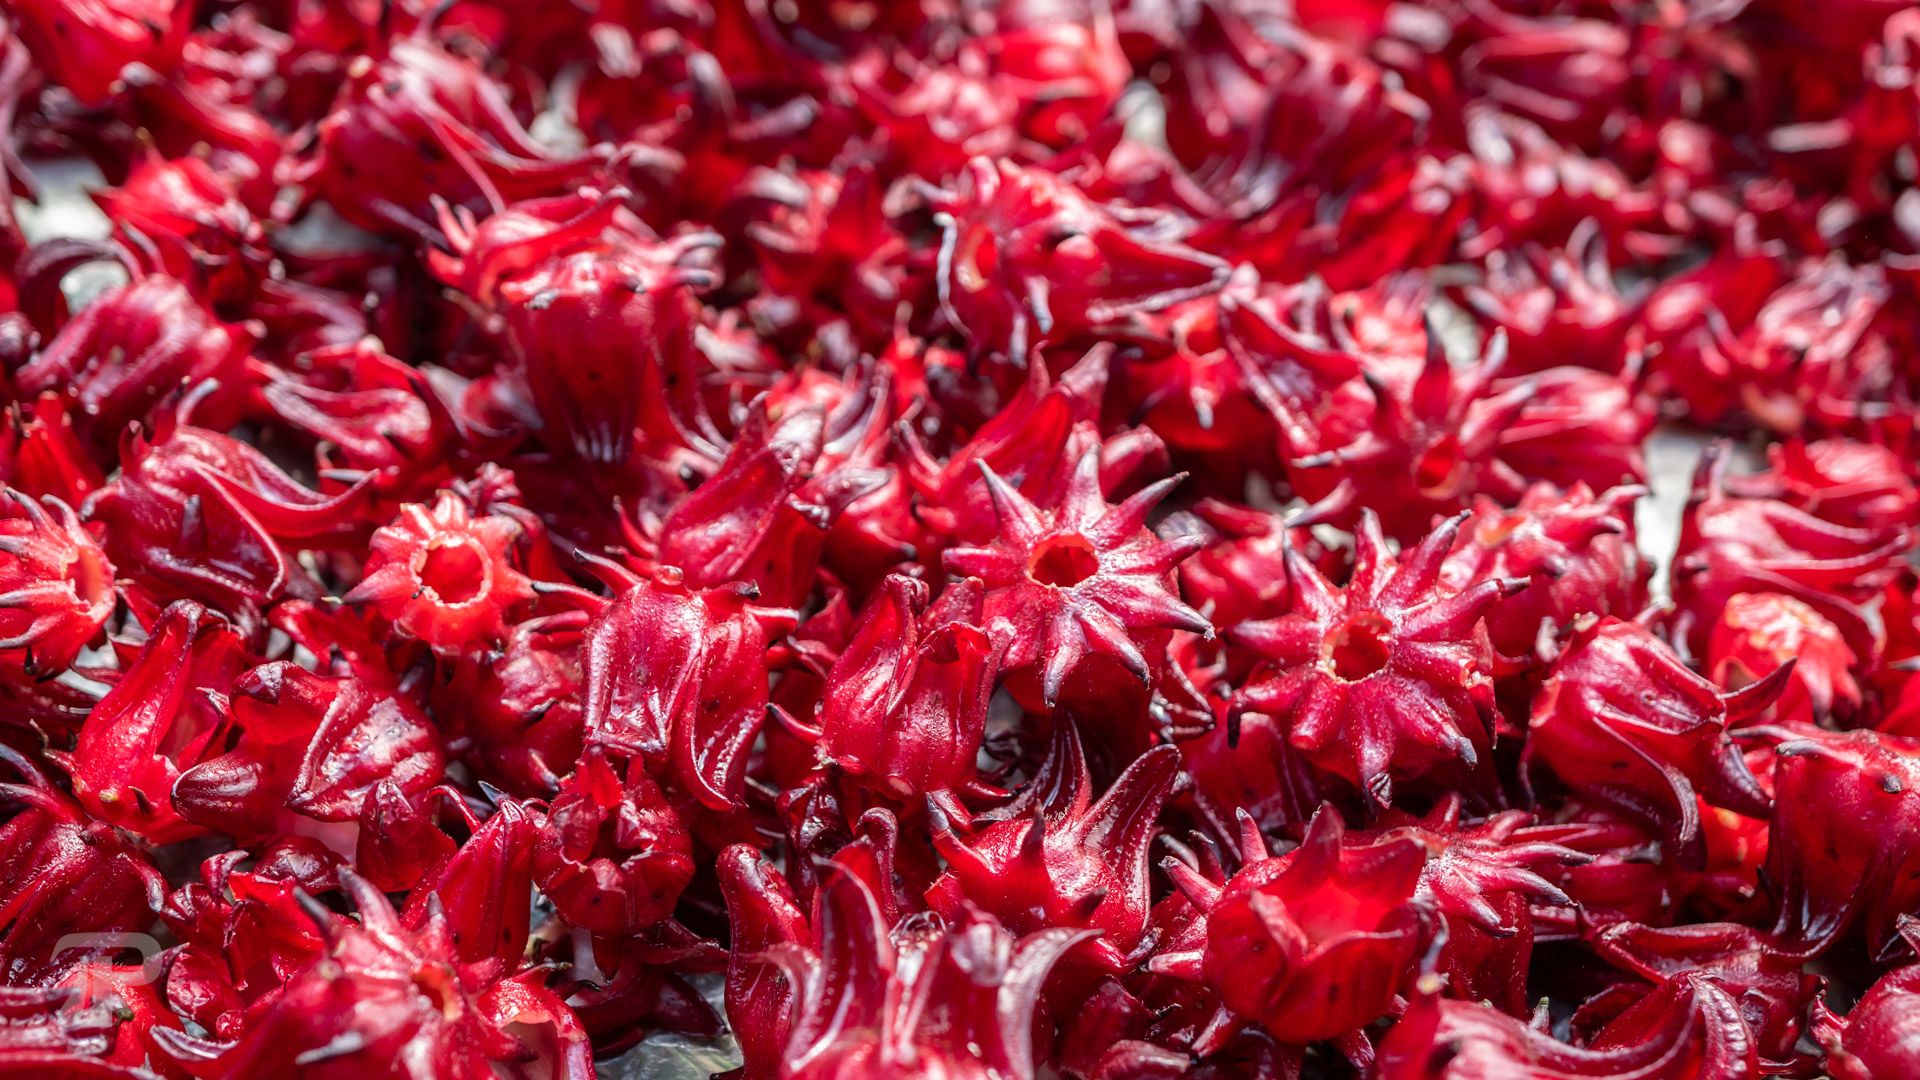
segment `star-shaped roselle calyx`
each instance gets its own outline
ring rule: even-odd
[[[1018,934],[1058,926],[1098,928],[1103,934],[1082,951],[1115,971],[1126,969],[1126,954],[1139,944],[1146,929],[1150,902],[1148,848],[1157,832],[1158,813],[1173,789],[1181,756],[1173,746],[1160,745],[1135,759],[1096,801],[1078,733],[1069,717],[1057,718],[1050,755],[1033,787],[1043,787],[1030,811],[1001,818],[970,835],[957,834],[937,809],[933,843],[950,868],[928,891],[929,904],[953,919],[972,907],[993,914]]]
[[[942,560],[949,573],[979,577],[987,589],[983,612],[989,632],[1007,639],[1006,670],[1039,668],[1042,696],[1050,707],[1059,701],[1069,679],[1096,657],[1112,663],[1145,684],[1164,661],[1166,639],[1176,629],[1211,635],[1211,622],[1180,600],[1171,571],[1205,541],[1195,534],[1162,539],[1145,526],[1150,512],[1185,477],[1178,475],[1154,483],[1117,504],[1108,504],[1100,488],[1098,450],[1090,449],[1081,456],[1061,498],[1051,507],[1039,507],[982,462],[999,520],[1000,534],[986,546],[949,549]]]
[[[1391,804],[1394,779],[1475,770],[1490,747],[1493,709],[1492,653],[1481,619],[1493,603],[1525,586],[1522,578],[1486,578],[1454,593],[1439,587],[1440,569],[1466,515],[1454,516],[1398,560],[1390,554],[1376,518],[1367,511],[1357,533],[1353,572],[1345,588],[1338,588],[1296,551],[1287,555],[1295,610],[1279,618],[1242,624],[1229,630],[1229,640],[1250,650],[1264,661],[1236,701],[1233,714],[1257,712],[1286,720],[1292,741],[1317,765],[1359,784],[1378,806]]]

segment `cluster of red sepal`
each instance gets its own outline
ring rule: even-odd
[[[1887,1079],[1920,1063],[1920,14],[1909,0],[607,0],[0,0],[0,1078],[576,1080],[611,1075],[990,1080]]]

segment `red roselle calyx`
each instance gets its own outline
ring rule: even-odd
[[[1764,815],[1770,803],[1732,740],[1728,726],[1755,717],[1778,697],[1792,668],[1779,667],[1766,679],[1732,692],[1723,691],[1683,665],[1672,649],[1639,624],[1602,617],[1578,632],[1535,696],[1527,754],[1574,790],[1663,827],[1682,865],[1703,859],[1696,792],[1713,805],[1753,816]]]
[[[366,574],[345,599],[372,605],[404,632],[443,652],[456,653],[467,648],[498,643],[507,635],[507,614],[535,599],[529,580],[513,565],[512,548],[522,529],[516,521],[496,515],[476,515],[457,494],[442,491],[431,508],[417,504],[404,505],[395,522],[374,532]]]
[[[1221,888],[1175,862],[1167,867],[1187,899],[1205,917],[1204,946],[1196,952],[1163,952],[1150,961],[1155,972],[1204,981],[1235,1014],[1264,1028],[1285,1042],[1306,1042],[1350,1034],[1386,1011],[1420,947],[1424,917],[1415,893],[1427,855],[1421,845],[1407,838],[1349,841],[1336,813],[1326,807],[1317,813],[1299,848],[1279,857],[1270,856],[1249,821],[1243,855],[1247,864]]]
[[[1295,609],[1290,615],[1233,627],[1230,637],[1263,661],[1235,704],[1236,712],[1255,711],[1289,720],[1292,741],[1320,766],[1354,781],[1379,805],[1390,804],[1395,776],[1414,779],[1437,770],[1470,776],[1491,744],[1492,655],[1481,620],[1492,604],[1526,586],[1524,578],[1486,578],[1457,593],[1437,590],[1442,561],[1465,517],[1452,518],[1401,560],[1393,559],[1370,511],[1361,521],[1351,578],[1344,590],[1336,588],[1296,551],[1288,551],[1287,564]]]
[[[4,492],[13,505],[0,527],[0,611],[0,652],[19,670],[34,677],[59,672],[71,666],[81,649],[99,634],[114,607],[114,569],[94,536],[84,527],[70,507],[49,495],[43,504],[16,490]]]
[[[1037,668],[1043,699],[1050,705],[1061,697],[1070,676],[1090,677],[1082,668],[1101,661],[1143,682],[1152,676],[1171,629],[1211,634],[1212,622],[1178,600],[1172,578],[1174,566],[1201,543],[1194,535],[1162,540],[1145,527],[1148,513],[1181,479],[1170,477],[1111,506],[1100,491],[1098,453],[1082,454],[1057,505],[1038,507],[983,463],[982,467],[999,517],[1000,535],[987,547],[949,549],[942,558],[948,571],[980,578],[986,589],[983,617],[1013,643],[1002,662],[1007,669]]]

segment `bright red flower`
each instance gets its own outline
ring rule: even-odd
[[[978,157],[962,168],[951,191],[936,192],[930,199],[944,230],[939,278],[941,303],[980,350],[997,349],[1022,362],[1030,345],[1071,339],[1081,333],[1119,322],[1131,314],[1159,310],[1182,300],[1218,291],[1227,280],[1227,264],[1181,243],[1152,237],[1051,172]]]
[[[1204,946],[1197,951],[1161,952],[1149,962],[1152,971],[1205,982],[1236,1014],[1263,1027],[1284,1042],[1305,1043],[1351,1034],[1388,1011],[1393,996],[1410,974],[1426,921],[1415,895],[1428,854],[1421,844],[1407,838],[1348,841],[1338,814],[1328,806],[1316,816],[1299,848],[1275,858],[1258,849],[1247,851],[1248,863],[1222,888],[1192,873],[1176,872],[1175,881],[1204,921]]]
[[[1841,733],[1797,732],[1775,745],[1774,797],[1768,875],[1779,895],[1779,916],[1774,935],[1783,948],[1808,954],[1830,948],[1850,933],[1865,937],[1870,954],[1885,958],[1898,952],[1897,918],[1920,902],[1920,861],[1900,839],[1920,814],[1920,742],[1867,731]]]
[[[94,195],[101,208],[132,243],[151,243],[157,250],[159,269],[199,290],[216,306],[242,301],[253,292],[260,278],[267,276],[270,259],[262,227],[240,199],[234,178],[215,169],[199,156],[167,160],[156,155],[137,166],[120,186]]]
[[[508,636],[507,617],[534,601],[533,583],[513,565],[512,548],[523,529],[514,519],[492,514],[477,515],[458,493],[442,490],[431,509],[418,503],[403,506],[396,521],[373,532],[365,577],[344,597],[350,603],[370,604],[399,629],[449,656],[477,647],[497,645]]]
[[[971,908],[994,914],[1017,934],[1052,927],[1090,927],[1102,933],[1085,951],[1113,970],[1124,970],[1146,930],[1149,904],[1148,857],[1158,815],[1174,784],[1179,755],[1172,747],[1159,746],[1138,757],[1095,800],[1079,736],[1069,719],[1058,720],[1050,758],[1024,798],[998,812],[995,819],[969,835],[935,824],[933,843],[949,867],[928,891],[929,904],[952,920]]]
[[[983,790],[976,763],[998,666],[998,651],[982,628],[980,583],[970,579],[950,584],[930,607],[927,585],[914,579],[891,575],[865,606],[848,642],[826,676],[816,720],[820,730],[818,754],[852,778],[899,797]]]
[[[1760,681],[1790,663],[1793,671],[1775,706],[1777,716],[1785,722],[1812,723],[1833,717],[1851,717],[1863,704],[1862,692],[1851,671],[1857,660],[1835,625],[1797,599],[1772,593],[1738,593],[1731,596],[1712,631],[1704,664],[1716,683],[1735,689]]]
[[[69,933],[141,932],[150,926],[164,896],[164,880],[141,849],[110,825],[93,819],[56,787],[24,755],[0,745],[0,759],[18,778],[0,786],[0,801],[15,809],[0,830],[0,917],[9,928],[0,948],[12,979],[29,979],[62,971],[80,956],[55,956],[54,948]]]
[[[1462,590],[1477,581],[1499,578],[1525,578],[1528,588],[1495,604],[1486,615],[1487,635],[1501,658],[1547,660],[1557,653],[1559,640],[1572,631],[1576,617],[1584,615],[1632,616],[1644,606],[1647,569],[1636,549],[1632,507],[1646,490],[1638,487],[1616,487],[1597,496],[1582,485],[1564,493],[1547,484],[1535,484],[1511,510],[1479,497],[1454,549],[1442,567],[1440,579],[1445,587]]]
[[[203,832],[174,808],[171,793],[181,776],[217,750],[216,741],[225,729],[223,702],[217,697],[233,685],[247,660],[238,638],[224,622],[197,603],[183,601],[169,607],[150,627],[148,639],[132,657],[112,689],[90,713],[72,754],[57,757],[71,774],[76,798],[94,815],[158,844],[172,842]]]
[[[3,491],[12,506],[0,506],[0,557],[0,656],[8,666],[34,677],[59,673],[71,666],[82,648],[98,637],[115,606],[114,570],[93,534],[88,531],[65,503],[49,495],[43,503],[11,488]]]
[[[1712,627],[1735,593],[1774,592],[1800,601],[1833,623],[1856,651],[1870,652],[1874,635],[1872,621],[1861,606],[1891,579],[1910,538],[1903,526],[1855,527],[1833,524],[1778,500],[1737,495],[1727,483],[1728,456],[1724,447],[1716,447],[1698,467],[1673,569],[1676,632],[1694,655],[1703,655]]]
[[[1664,831],[1673,858],[1683,866],[1699,867],[1705,859],[1696,792],[1712,804],[1752,816],[1765,816],[1770,802],[1730,737],[1729,727],[1758,715],[1778,698],[1791,669],[1777,669],[1767,679],[1728,693],[1686,667],[1672,649],[1640,624],[1603,616],[1580,627],[1534,697],[1525,759],[1544,765],[1564,784],[1582,796],[1609,805]]]
[[[416,796],[438,783],[446,760],[437,731],[408,690],[396,685],[384,669],[373,669],[336,654],[332,674],[318,674],[283,660],[265,664],[246,673],[233,685],[232,718],[237,733],[231,748],[180,773],[172,791],[174,807],[190,822],[241,838],[284,828],[287,813],[324,822],[355,821],[380,783],[391,780],[405,796]]]
[[[87,502],[87,515],[102,524],[105,547],[137,599],[153,606],[175,598],[194,599],[247,622],[260,607],[289,594],[313,597],[319,590],[286,550],[291,546],[335,549],[367,534],[367,525],[355,513],[368,493],[362,484],[329,496],[301,485],[252,445],[202,428],[184,425],[160,432],[156,442],[131,437],[121,451],[121,474]]]
[[[949,549],[942,558],[947,572],[980,578],[986,589],[983,615],[989,633],[1009,641],[1003,662],[1007,671],[1025,669],[1039,676],[1042,698],[1050,705],[1059,700],[1071,676],[1096,682],[1096,663],[1108,664],[1145,683],[1164,661],[1165,642],[1172,629],[1211,635],[1212,622],[1179,600],[1172,572],[1181,560],[1203,545],[1193,534],[1162,539],[1145,526],[1149,513],[1184,477],[1169,477],[1113,505],[1101,493],[1098,451],[1082,453],[1058,502],[1039,507],[985,464],[981,464],[1000,521],[1000,534],[989,546]]]
[[[1524,578],[1486,578],[1456,592],[1438,589],[1442,564],[1466,516],[1448,519],[1417,547],[1395,560],[1370,510],[1362,514],[1351,579],[1340,590],[1296,551],[1286,553],[1294,610],[1286,616],[1232,627],[1228,637],[1263,661],[1236,699],[1234,713],[1257,712],[1285,720],[1291,741],[1316,764],[1359,785],[1377,806],[1391,805],[1394,782],[1441,774],[1464,780],[1475,775],[1491,747],[1493,711],[1493,657],[1481,619],[1495,602],[1525,586]]]
[[[600,933],[629,936],[666,917],[695,871],[689,838],[678,816],[656,783],[642,770],[637,760],[628,766],[624,780],[603,755],[588,755],[552,802],[533,856],[535,879],[567,922]]]
[[[99,107],[124,89],[129,66],[139,65],[164,74],[179,62],[181,46],[191,23],[193,4],[174,0],[33,0],[11,9],[23,38],[30,44],[36,63],[84,105]]]
[[[644,580],[608,563],[593,565],[619,592],[612,601],[603,601],[583,634],[581,659],[585,698],[583,708],[589,744],[644,757],[673,779],[674,785],[717,811],[740,806],[745,781],[745,758],[765,719],[769,695],[767,644],[798,621],[791,610],[759,607],[750,586],[698,590],[690,587],[676,568],[666,567]]]

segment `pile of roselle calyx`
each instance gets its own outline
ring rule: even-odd
[[[1901,0],[857,0],[0,0],[0,947],[0,1078],[662,1077],[693,1046],[742,1077],[1126,1080],[1331,1077],[1897,1080],[1920,1075],[1920,431],[1920,8]],[[52,167],[85,176],[99,229],[49,227]],[[1642,452],[1702,448],[1661,520]]]

